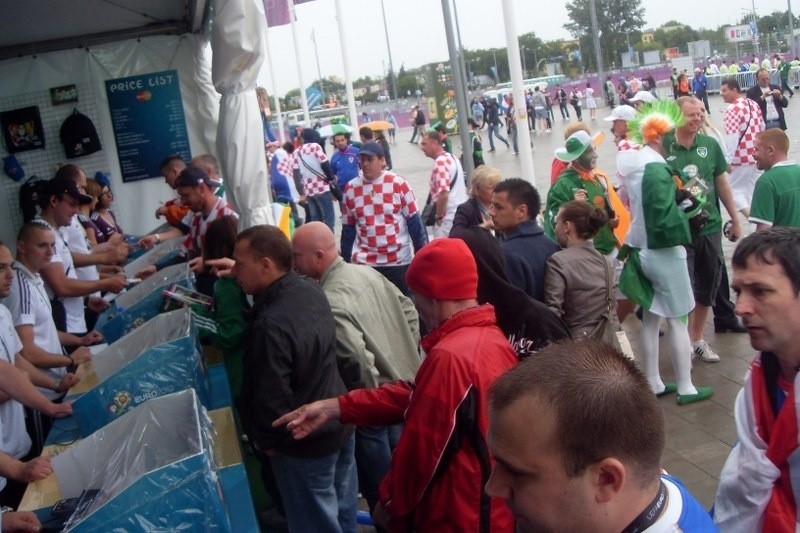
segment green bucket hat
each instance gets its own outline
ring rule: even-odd
[[[603,132],[600,132],[591,137],[586,131],[580,130],[568,137],[564,148],[560,148],[555,151],[555,157],[560,160],[566,162],[571,162],[580,157],[590,145],[596,148],[601,144],[604,138]]]

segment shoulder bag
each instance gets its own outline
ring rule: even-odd
[[[429,193],[424,207],[423,208],[421,215],[422,220],[425,226],[434,226],[436,222],[436,206],[432,200],[432,195]],[[451,181],[448,190],[452,190],[452,188],[458,178],[459,174],[458,166],[456,166],[456,172]]]
[[[606,290],[607,306],[599,322],[591,334],[587,337],[604,342],[612,346],[620,352],[620,347],[617,335],[616,326],[614,318],[614,310],[615,300],[612,294],[612,288],[613,282],[610,271],[607,258],[595,250],[595,253],[602,259],[605,269]]]
[[[309,166],[305,161],[301,154],[298,157],[307,170],[323,180],[328,184],[330,191],[333,196],[337,201],[341,202],[343,198],[343,191],[339,186],[336,180],[330,180],[323,174],[321,174]]]

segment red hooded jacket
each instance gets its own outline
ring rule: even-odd
[[[423,339],[422,345],[427,354],[413,382],[396,382],[369,390],[356,390],[340,397],[341,421],[346,424],[381,425],[406,422],[402,436],[392,456],[391,467],[380,487],[380,501],[392,516],[391,531],[445,532],[514,532],[513,516],[503,501],[488,497],[483,489],[489,477],[492,465],[486,440],[488,428],[488,389],[495,379],[517,363],[517,355],[496,324],[494,309],[490,304],[465,309],[447,319]]]

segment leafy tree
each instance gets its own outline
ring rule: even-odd
[[[665,48],[670,48],[675,47],[679,48],[681,52],[688,52],[687,42],[699,40],[699,35],[697,31],[686,25],[679,24],[673,25],[668,23],[658,28],[654,33],[654,39],[662,43]]]
[[[405,97],[409,91],[414,95],[418,86],[417,82],[417,78],[415,74],[404,73],[402,76],[398,76],[397,83],[397,90],[400,97]]]
[[[616,62],[620,54],[627,50],[626,34],[632,34],[641,31],[645,24],[644,14],[645,10],[642,4],[642,0],[595,0],[595,4],[602,59],[605,66]],[[566,5],[570,22],[563,26],[577,39],[580,39],[584,65],[592,70],[596,69],[589,4],[589,0],[570,0]]]

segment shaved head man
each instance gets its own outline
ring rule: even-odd
[[[371,267],[347,263],[339,256],[334,235],[323,222],[311,222],[296,229],[292,241],[293,268],[319,282],[331,305],[336,325],[336,351],[339,369],[348,390],[361,389],[372,389],[383,383],[413,379],[419,366],[419,318],[412,301],[384,276]],[[396,441],[400,427],[390,426],[357,428],[355,453],[360,488],[372,511],[378,502],[378,486],[389,469],[391,457],[390,441]]]

